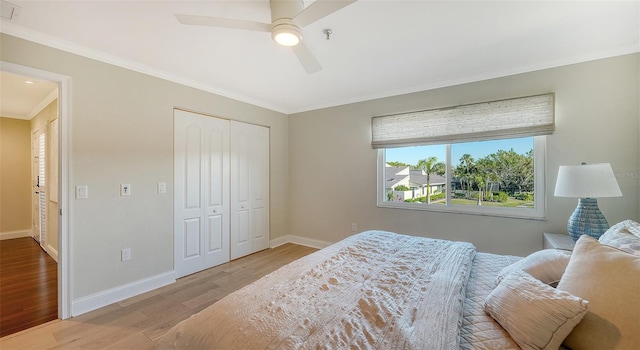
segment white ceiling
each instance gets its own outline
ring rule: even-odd
[[[289,49],[275,44],[267,33],[208,27],[184,26],[177,21],[173,14],[191,14],[270,22],[269,1],[30,1],[8,0],[22,8],[19,17],[12,21],[2,20],[0,31],[192,86],[285,113],[291,113],[491,78],[640,51],[640,1],[403,1],[360,0],[304,28],[304,41],[325,69],[312,75],[307,74]],[[323,28],[331,28],[334,34],[327,41],[322,33]]]
[[[18,119],[30,120],[45,107],[57,98],[58,93],[57,89],[58,85],[55,83],[3,72],[0,72],[0,116]]]

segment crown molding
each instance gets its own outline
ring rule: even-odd
[[[36,105],[26,117],[25,119],[30,120],[33,118],[51,103],[55,100],[58,99],[58,90],[57,88],[52,91]]]
[[[272,105],[263,101],[255,99],[229,91],[218,88],[198,81],[173,74],[153,67],[119,57],[46,34],[28,29],[10,22],[2,21],[0,28],[0,32],[9,35],[53,48],[123,68],[193,88],[225,97],[241,102],[246,103],[285,114],[289,112],[284,108]]]

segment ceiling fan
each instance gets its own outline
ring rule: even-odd
[[[179,22],[186,25],[193,25],[219,27],[266,32],[270,32],[273,40],[282,46],[290,46],[308,74],[322,70],[322,66],[303,42],[303,37],[301,28],[333,13],[358,0],[317,0],[305,8],[302,0],[270,0],[271,18],[271,23],[266,23],[236,19],[204,16],[179,14],[175,15]]]

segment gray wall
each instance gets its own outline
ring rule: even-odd
[[[173,107],[180,107],[216,116],[269,126],[271,135],[271,233],[273,239],[287,234],[288,202],[288,119],[286,115],[107,64],[6,35],[1,35],[0,60],[71,76],[71,136],[70,177],[71,187],[80,184],[89,186],[89,198],[85,200],[71,200],[70,227],[70,240],[72,247],[72,297],[76,299],[173,270]],[[119,197],[119,187],[121,183],[131,184],[131,197]],[[125,263],[120,261],[120,250],[126,247],[131,248],[132,260]],[[160,181],[168,182],[167,195],[156,194],[156,184]]]
[[[542,231],[564,232],[567,219],[575,207],[575,200],[552,197],[558,165],[585,162],[611,162],[625,197],[598,200],[610,224],[628,218],[639,220],[638,178],[640,157],[639,132],[639,55],[631,55],[497,79],[302,113],[289,116],[2,34],[0,38],[0,60],[71,76],[70,185],[89,185],[89,200],[71,200],[70,239],[72,246],[73,299],[77,299],[151,277],[173,269],[173,196],[173,107],[180,107],[216,116],[271,126],[271,239],[292,235],[324,241],[336,241],[351,234],[351,222],[357,223],[360,229],[383,229],[419,235],[469,241],[476,244],[479,250],[522,255],[542,247]],[[547,177],[548,221],[540,221],[376,208],[376,152],[370,148],[370,116],[551,92],[556,92],[557,132],[547,139]],[[132,184],[132,196],[123,198],[118,195],[120,182]],[[120,250],[125,247],[132,248],[132,261],[120,263]],[[155,194],[158,180],[170,184],[166,195]]]
[[[478,82],[295,114],[290,116],[289,127],[291,196],[290,207],[290,234],[331,242],[341,239],[351,234],[351,223],[357,223],[358,230],[380,229],[424,236],[473,242],[480,251],[524,255],[542,248],[542,232],[566,233],[566,222],[578,203],[575,199],[553,197],[558,165],[607,162],[611,163],[624,196],[620,198],[599,198],[600,207],[610,224],[626,219],[639,219],[639,100],[639,55],[635,54]],[[377,151],[370,147],[370,118],[374,116],[545,93],[556,92],[556,132],[547,138],[547,221],[542,221],[382,208],[376,207],[376,167]]]

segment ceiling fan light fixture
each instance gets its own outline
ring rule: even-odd
[[[272,39],[277,43],[283,46],[287,46],[289,47],[298,45],[302,40],[302,34],[299,28],[292,24],[287,23],[283,24],[279,24],[272,27]]]

